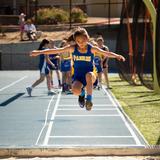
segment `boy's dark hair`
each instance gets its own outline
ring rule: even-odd
[[[104,40],[102,36],[99,36],[96,40],[97,42],[100,41],[104,42]]]
[[[64,47],[64,45],[68,42],[66,40],[62,40],[61,45],[60,43],[60,47]]]
[[[42,50],[45,45],[50,43],[49,42],[47,39],[43,39],[40,44],[38,50]]]

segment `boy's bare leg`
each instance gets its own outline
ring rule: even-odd
[[[109,84],[108,71],[108,67],[106,68],[104,68],[103,71],[104,76],[107,86],[107,88],[110,88]]]

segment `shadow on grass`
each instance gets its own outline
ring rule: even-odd
[[[150,100],[146,100],[142,101],[142,103],[151,102],[156,102],[160,101],[160,99],[154,99]]]
[[[111,86],[116,87],[121,87],[124,86],[122,87],[126,86],[126,87],[131,85],[125,84],[121,84],[123,83],[119,84],[116,84],[112,85],[111,83]]]
[[[157,140],[156,145],[160,145],[160,137],[159,135],[158,142]]]
[[[139,103],[131,105],[127,105],[131,108],[138,107],[138,108],[149,107],[151,107],[148,105],[152,105],[157,106],[157,103],[149,102],[144,103],[146,102],[139,102]]]
[[[110,82],[123,82],[123,80],[110,80]]]
[[[134,94],[141,93],[154,94],[154,92],[152,91],[130,91],[127,93],[131,93],[133,94],[136,93]]]

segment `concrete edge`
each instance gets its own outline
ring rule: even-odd
[[[86,156],[154,156],[160,155],[160,146],[156,146],[158,147],[142,148],[127,148],[129,147],[123,148],[83,148],[77,147],[79,148],[1,148],[0,151],[0,158],[9,157],[17,157],[21,158],[26,157],[32,158],[30,157],[67,157]]]

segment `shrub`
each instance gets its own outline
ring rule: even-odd
[[[68,22],[69,16],[67,11],[61,9],[55,8],[45,8],[43,9],[39,9],[37,12],[37,20],[38,24],[52,24],[63,23],[61,22],[65,23]]]
[[[71,12],[72,22],[77,23],[83,23],[87,22],[87,14],[86,14],[79,8],[73,8]]]
[[[68,23],[69,21],[69,12],[65,10],[57,8],[42,8],[37,11],[37,23],[40,24],[51,24],[64,23]],[[73,23],[83,23],[87,21],[87,16],[81,9],[77,8],[73,8],[71,12],[71,19]]]

